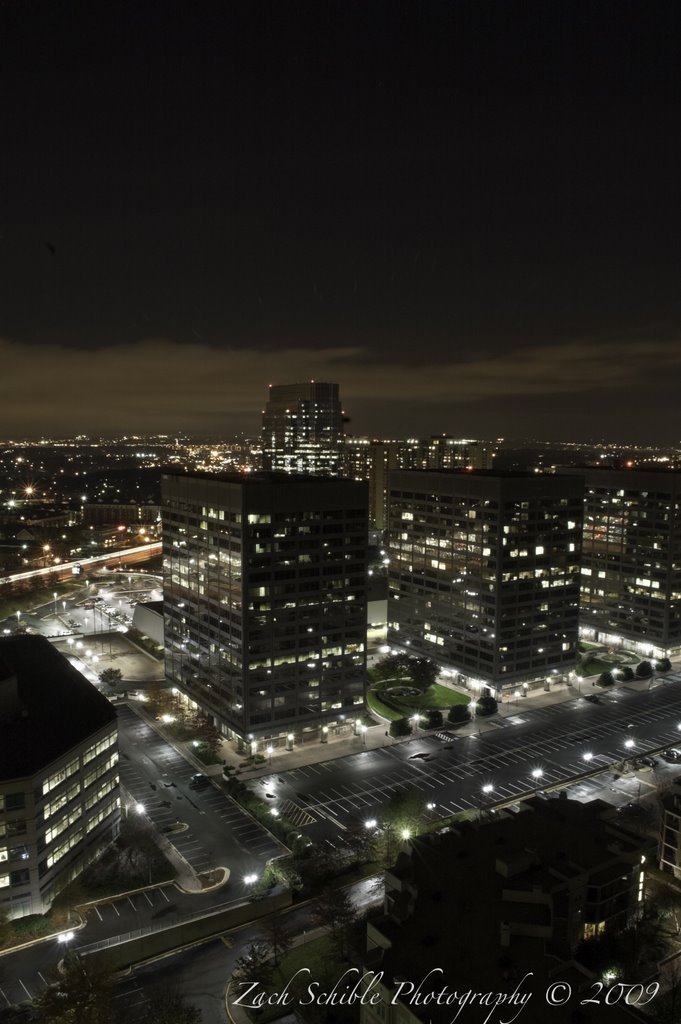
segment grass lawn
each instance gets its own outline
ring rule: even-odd
[[[390,721],[399,719],[403,717],[410,717],[413,713],[433,709],[447,710],[456,704],[468,704],[470,699],[467,695],[436,683],[429,687],[421,696],[399,697],[386,693],[386,697],[396,708],[388,707],[374,691],[368,691],[368,704],[370,708]],[[398,681],[394,685],[401,685]]]
[[[404,717],[404,713],[393,709],[384,704],[376,694],[370,689],[367,694],[367,704],[370,710],[374,711],[378,715],[391,721]]]
[[[419,702],[416,707],[424,709],[430,708],[447,709],[457,704],[465,704],[469,703],[470,699],[467,695],[436,683],[429,687],[421,697],[415,699]]]

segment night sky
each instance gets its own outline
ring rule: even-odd
[[[268,384],[315,378],[339,381],[351,433],[402,436],[446,431],[456,435],[678,442],[681,383],[681,6],[676,2],[456,2],[379,0],[242,2],[6,1],[0,5],[0,157],[0,436],[182,432],[229,435],[257,431]]]

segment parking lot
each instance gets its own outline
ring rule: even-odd
[[[120,782],[132,799],[133,804],[145,809],[141,812],[164,834],[196,874],[224,866],[235,873],[261,873],[267,860],[282,854],[285,850],[273,837],[213,783],[202,789],[191,788],[190,783],[196,770],[178,751],[125,705],[118,708],[120,747]],[[181,831],[172,831],[179,825],[188,826]]]
[[[381,816],[381,809],[393,794],[410,790],[421,791],[428,814],[437,819],[482,806],[507,801],[566,782],[570,780],[681,741],[681,674],[672,672],[648,691],[619,688],[595,704],[578,697],[561,704],[527,712],[520,701],[517,713],[499,719],[498,728],[461,738],[452,730],[442,730],[439,735],[418,736],[402,742],[267,777],[258,783],[278,801],[292,800],[316,818],[318,826],[310,826],[310,834],[322,831],[327,839],[347,828],[350,823]],[[483,799],[483,785],[493,788]]]

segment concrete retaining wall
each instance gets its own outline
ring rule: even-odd
[[[282,893],[234,907],[200,919],[185,922],[157,931],[135,937],[111,946],[92,950],[82,949],[83,955],[95,957],[113,971],[117,971],[215,936],[261,918],[292,905],[291,893]]]

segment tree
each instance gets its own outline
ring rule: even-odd
[[[432,660],[424,657],[409,658],[408,670],[414,685],[425,691],[436,682],[438,675],[438,667]]]
[[[196,730],[211,757],[218,757],[222,747],[223,737],[210,718],[204,715],[199,715],[196,721]]]
[[[618,670],[619,677],[621,681],[630,681],[635,678],[635,674],[633,669],[628,665],[623,665]]]
[[[181,993],[171,990],[166,992],[160,991],[153,996],[145,1008],[144,1016],[145,1024],[200,1024],[202,1017],[202,1011],[193,1005],[187,1005]]]
[[[12,928],[7,911],[0,907],[0,947],[8,941],[12,933]]]
[[[272,979],[273,969],[268,948],[264,942],[252,942],[241,956],[235,961],[233,975],[233,979],[237,985],[241,985],[256,982],[266,988]]]
[[[661,672],[669,672],[671,669],[671,662],[669,658],[665,657],[655,661],[654,666],[655,670]]]
[[[426,727],[432,729],[441,727],[443,723],[443,716],[441,711],[437,709],[428,709],[425,713],[427,721]]]
[[[384,806],[383,818],[386,825],[392,826],[400,836],[406,830],[412,835],[420,831],[424,821],[424,795],[417,787],[404,790],[400,789],[395,791]]]
[[[391,721],[389,730],[392,737],[400,737],[410,735],[412,731],[411,724],[407,718],[400,718],[395,720]]]
[[[347,847],[351,850],[356,864],[360,864],[374,859],[376,852],[376,841],[375,834],[363,824],[354,823],[343,835],[343,839]]]
[[[339,958],[345,958],[350,944],[350,931],[356,918],[356,912],[348,892],[344,889],[329,886],[323,890],[311,906],[311,918],[318,927],[325,927],[329,929],[333,946]]]
[[[83,958],[76,953],[68,953],[64,959],[61,972],[56,972],[55,980],[35,1002],[41,1024],[109,1024],[113,1019],[112,1000],[111,996],[113,983],[109,970],[102,962],[92,957]]]
[[[273,915],[261,922],[260,930],[262,938],[264,942],[272,953],[275,967],[279,964],[280,959],[284,958],[290,950],[293,942],[293,937],[283,926],[281,918],[277,915]]]
[[[495,698],[491,694],[487,693],[478,698],[476,705],[476,714],[483,717],[491,715],[497,712],[498,708],[498,704]]]
[[[470,721],[471,715],[468,705],[462,703],[454,705],[450,708],[447,717],[449,722],[456,725],[465,723]]]
[[[99,673],[99,678],[102,683],[113,691],[121,684],[123,679],[122,672],[120,669],[109,667]]]
[[[636,667],[635,674],[638,678],[649,678],[653,673],[653,668],[650,662],[646,660],[642,660]]]
[[[615,681],[613,675],[609,670],[600,674],[597,681],[598,685],[602,687],[605,687],[613,685]]]

